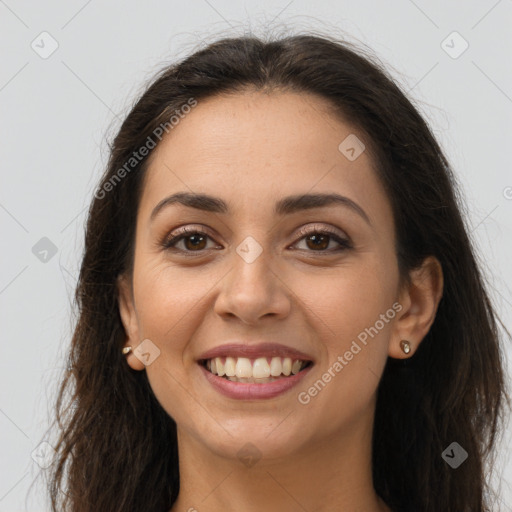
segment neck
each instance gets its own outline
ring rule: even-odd
[[[187,511],[232,512],[236,511],[253,512],[264,510],[270,512],[313,510],[320,512],[336,510],[340,512],[389,512],[390,510],[375,493],[372,482],[371,459],[371,424],[366,417],[349,435],[336,432],[318,442],[310,442],[292,455],[273,459],[264,457],[255,463],[222,457],[214,453],[194,438],[178,429],[178,437],[180,468],[180,492],[177,500],[170,512]]]

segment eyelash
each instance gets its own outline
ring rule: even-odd
[[[316,235],[325,235],[336,242],[341,246],[337,249],[332,250],[318,250],[298,249],[298,250],[315,253],[322,253],[327,254],[338,253],[345,250],[354,248],[349,240],[341,237],[332,229],[326,227],[318,228],[314,227],[312,228],[303,228],[298,232],[299,238],[294,244],[297,243],[307,236]],[[211,239],[210,235],[205,230],[198,228],[185,227],[178,231],[175,235],[166,238],[161,242],[161,246],[167,250],[173,250],[180,251],[189,256],[194,256],[194,253],[200,254],[209,249],[204,249],[197,251],[178,249],[174,247],[178,242],[193,235],[202,235]]]

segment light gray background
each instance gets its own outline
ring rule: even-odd
[[[2,333],[0,404],[0,511],[48,511],[40,482],[26,495],[40,468],[30,455],[45,437],[56,383],[65,364],[63,358],[72,330],[71,304],[81,253],[85,211],[107,157],[106,135],[113,135],[142,84],[160,67],[217,35],[240,34],[251,30],[258,35],[267,26],[282,34],[285,29],[315,29],[365,43],[392,69],[392,74],[414,97],[438,137],[456,171],[468,203],[468,223],[488,273],[496,306],[509,330],[512,324],[512,266],[512,177],[511,173],[512,83],[511,54],[512,0],[454,1],[393,0],[389,2],[306,0],[278,1],[193,0],[186,3],[82,0],[35,2],[0,0],[0,42],[2,53],[0,72],[0,129],[1,161],[0,218],[3,248],[0,281],[0,305]],[[510,430],[496,467],[495,485],[500,494],[501,510],[512,510]],[[42,237],[49,237],[58,252],[44,263],[31,250]],[[51,39],[39,35],[46,30],[58,44],[58,49],[45,60],[31,48],[32,41],[41,52],[51,49]],[[465,43],[457,36],[448,36],[456,30],[470,47],[455,59],[444,50],[457,54]]]

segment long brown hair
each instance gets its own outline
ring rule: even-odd
[[[447,160],[423,118],[379,62],[347,42],[309,33],[266,40],[254,36],[223,38],[159,72],[130,111],[111,144],[109,163],[89,209],[85,238],[85,248],[75,297],[78,315],[69,353],[69,371],[61,384],[55,407],[59,434],[48,486],[53,512],[167,511],[175,501],[179,491],[176,425],[155,398],[145,372],[131,371],[120,351],[126,338],[119,314],[116,281],[121,274],[132,272],[135,226],[138,204],[148,159],[130,160],[138,149],[160,139],[155,136],[185,105],[224,93],[235,93],[249,88],[270,91],[274,89],[311,93],[330,101],[333,111],[365,134],[377,173],[392,204],[397,236],[396,254],[403,279],[430,254],[440,260],[444,275],[444,291],[433,326],[413,357],[403,361],[388,359],[378,390],[373,439],[373,487],[393,511],[478,512],[491,510],[486,497],[486,462],[493,452],[507,400],[497,318],[463,220],[454,177]],[[454,470],[444,460],[441,453],[455,440],[469,455],[461,466]]]

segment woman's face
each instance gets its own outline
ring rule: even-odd
[[[356,431],[369,435],[378,383],[391,347],[399,337],[397,323],[400,295],[392,211],[385,193],[372,168],[370,157],[356,142],[365,138],[352,126],[330,117],[327,104],[314,96],[295,93],[246,93],[203,100],[171,130],[152,154],[138,210],[132,291],[122,285],[121,313],[129,338],[126,344],[136,347],[143,339],[146,366],[132,353],[127,360],[134,369],[145,369],[156,398],[178,425],[179,433],[222,457],[235,457],[248,441],[265,457],[288,456],[341,434],[350,440]],[[206,353],[218,348],[223,369],[238,375],[267,375],[269,370],[282,375],[273,381],[235,382],[207,371],[201,361]],[[292,362],[297,358],[312,362],[302,372],[284,376],[287,353]],[[193,201],[163,201],[175,194],[212,196],[213,200]],[[297,201],[302,195],[341,196],[339,202],[316,199]],[[187,237],[164,246],[185,227]]]

